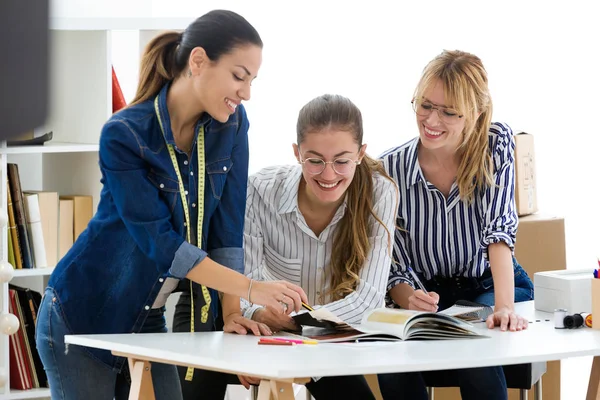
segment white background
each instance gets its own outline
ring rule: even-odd
[[[600,253],[598,199],[598,149],[600,129],[598,61],[600,30],[598,6],[593,1],[422,1],[418,2],[305,0],[300,2],[156,0],[54,0],[53,15],[77,17],[195,17],[215,8],[231,9],[243,15],[257,28],[264,42],[263,65],[253,86],[252,100],[246,104],[250,120],[251,172],[268,165],[294,162],[291,145],[294,141],[296,117],[301,106],[314,97],[327,92],[342,94],[352,99],[362,109],[369,154],[376,156],[387,148],[401,144],[418,134],[410,104],[413,91],[425,64],[444,49],[459,49],[474,53],[482,59],[488,72],[494,107],[494,120],[508,123],[514,129],[534,134],[540,211],[565,216],[568,268],[593,268]],[[113,62],[127,100],[131,99],[135,90],[139,57],[138,33],[122,31],[113,33]],[[584,397],[589,360],[576,359],[563,362],[563,398],[576,399]]]

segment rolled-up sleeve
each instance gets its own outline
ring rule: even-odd
[[[232,166],[228,173],[222,195],[218,205],[211,219],[211,231],[207,238],[207,249],[210,254],[211,259],[240,273],[244,272],[243,238],[247,187],[249,155],[248,138],[249,123],[244,107],[240,105],[236,114],[238,121],[238,128],[231,156]]]
[[[168,274],[177,278],[184,278],[191,269],[206,257],[207,253],[203,250],[186,242],[183,237],[174,230],[171,223],[171,213],[167,204],[159,197],[159,191],[148,179],[147,164],[143,158],[139,139],[124,121],[115,120],[105,124],[100,138],[99,155],[99,162],[104,178],[104,191],[108,191],[121,219],[138,246],[156,265],[161,273]],[[146,202],[145,206],[140,206],[139,198],[144,198]]]
[[[515,202],[515,161],[514,154],[515,144],[511,128],[503,124],[493,124],[490,131],[496,135],[496,144],[493,151],[494,175],[494,182],[487,190],[483,201],[485,216],[485,224],[481,241],[484,257],[488,258],[488,246],[493,243],[505,242],[513,252],[514,250],[518,221]]]

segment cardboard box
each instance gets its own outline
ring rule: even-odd
[[[514,135],[515,145],[515,197],[517,212],[519,216],[528,215],[538,211],[537,198],[537,190],[535,165],[534,142],[532,134],[519,133]]]
[[[515,256],[520,263],[532,279],[536,272],[566,269],[565,225],[564,218],[555,215],[547,214],[537,213],[531,215],[520,217],[516,239]]]
[[[566,259],[565,228],[564,218],[550,214],[537,213],[520,217],[515,246],[515,256],[532,280],[536,272],[555,270],[566,270]],[[542,392],[545,400],[560,400],[561,395],[560,382],[561,366],[560,361],[552,361],[547,363],[547,371],[542,378]],[[519,398],[517,390],[509,390],[509,400],[515,400]],[[534,397],[534,390],[529,390],[529,396]]]

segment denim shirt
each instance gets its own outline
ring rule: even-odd
[[[193,238],[197,235],[196,229],[198,213],[198,161],[195,137],[191,157],[176,148],[166,104],[168,84],[158,93],[164,137],[154,107],[154,99],[127,108],[113,115],[103,127],[100,138],[99,159],[103,186],[97,212],[66,255],[60,260],[50,278],[49,284],[63,313],[67,325],[73,334],[135,333],[139,332],[166,278],[171,277],[183,279],[191,269],[208,255],[213,260],[239,272],[244,271],[242,243],[248,172],[248,120],[242,104],[226,123],[220,123],[205,113],[195,128],[196,136],[201,123],[204,127],[206,172],[205,176],[203,234],[201,248],[187,242],[184,212],[177,177],[166,143],[173,144],[187,197]],[[121,368],[123,360],[103,350],[89,349],[93,356],[117,370]]]

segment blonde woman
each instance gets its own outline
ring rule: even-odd
[[[387,152],[382,157],[386,169],[400,188],[400,205],[398,211],[398,225],[404,229],[395,231],[394,261],[388,285],[389,301],[394,306],[415,310],[434,311],[450,307],[456,300],[469,300],[494,306],[494,313],[485,321],[490,329],[498,326],[503,330],[518,331],[527,328],[527,321],[514,312],[514,302],[534,299],[532,282],[513,256],[518,221],[514,198],[514,142],[510,127],[492,122],[492,102],[488,88],[487,74],[480,59],[469,53],[458,51],[445,51],[427,65],[416,89],[412,103],[420,136]],[[460,387],[463,399],[507,399],[505,376],[501,367],[404,374],[384,374],[378,378],[385,399],[427,399],[425,388],[427,381],[443,374],[445,383],[451,382]],[[417,279],[410,273],[409,266],[415,272]],[[419,280],[426,291],[420,290]]]

